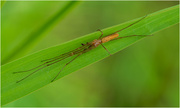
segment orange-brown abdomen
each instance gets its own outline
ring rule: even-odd
[[[109,41],[119,36],[119,34],[117,33],[113,34],[112,34],[108,36],[104,37],[101,39],[102,43],[108,42]]]

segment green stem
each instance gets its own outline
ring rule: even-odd
[[[62,20],[79,2],[75,1],[71,1],[68,3],[62,8],[53,16],[46,22],[35,31],[33,32],[24,40],[13,49],[6,57],[2,58],[2,64],[4,64],[14,59],[14,58],[18,58],[16,57],[20,55],[22,56],[26,54],[29,50],[33,48],[32,46],[35,46],[38,40],[44,37],[46,35],[42,35],[44,34],[54,27],[54,26],[59,23],[56,22],[62,21]]]

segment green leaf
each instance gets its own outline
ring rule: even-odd
[[[31,49],[44,37],[46,36],[44,34],[48,32],[50,30],[57,24],[60,22],[58,21],[62,21],[62,20],[70,11],[74,9],[74,7],[80,2],[78,1],[71,1],[69,2],[62,8],[60,8],[60,10],[48,19],[47,22],[46,22],[40,26],[37,30],[33,31],[30,35],[16,46],[15,47],[13,50],[6,55],[4,56],[6,57],[2,58],[2,64],[4,64],[15,58],[21,57],[25,54]]]
[[[18,83],[16,81],[20,80],[32,72],[28,72],[13,74],[13,72],[24,71],[33,68],[43,63],[40,61],[57,56],[77,48],[81,46],[81,43],[86,43],[98,38],[102,34],[98,31],[87,35],[68,42],[63,44],[46,49],[17,60],[2,66],[2,101],[2,105],[4,105],[30,93],[46,85],[51,83],[51,81],[57,74],[67,62],[71,61],[75,56],[72,56],[58,63],[45,68],[41,70],[30,76],[24,80]],[[158,31],[171,26],[175,24],[179,23],[179,5],[178,5],[148,15],[146,18],[134,25],[120,32],[118,32],[121,37],[131,35],[145,35],[154,34],[155,35],[147,38],[153,38],[156,34],[153,33]],[[66,67],[64,69],[59,75],[56,80],[61,78],[75,71],[109,56],[106,50],[101,46],[100,46],[88,52],[81,55]],[[130,37],[108,42],[103,45],[108,49],[111,54],[113,54],[121,50],[130,45],[143,38],[144,37]],[[103,37],[111,34],[121,29],[138,20],[139,19],[134,19],[134,20],[118,25],[102,30],[104,33]]]

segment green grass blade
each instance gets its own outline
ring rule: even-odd
[[[51,81],[68,61],[72,60],[76,56],[73,56],[58,63],[54,65],[48,67],[41,70],[19,83],[15,82],[19,80],[31,73],[29,72],[14,74],[12,72],[22,71],[30,69],[38,65],[40,65],[42,60],[54,57],[81,46],[81,43],[86,43],[98,38],[102,34],[98,31],[87,35],[68,42],[60,45],[43,50],[20,59],[7,64],[2,66],[2,75],[1,73],[2,79],[2,105],[4,105],[15,100],[24,96],[44,86],[51,83]],[[179,5],[178,5],[148,15],[145,19],[138,23],[123,31],[119,32],[120,36],[135,35],[140,35],[144,34],[145,35],[154,34],[156,32],[171,26],[175,24],[179,23]],[[98,47],[80,56],[67,66],[60,74],[57,79],[59,79],[75,71],[109,56],[106,50],[101,46]],[[144,37],[131,37],[112,41],[104,44],[105,47],[113,54],[143,38]],[[103,30],[104,36],[112,33],[125,27],[133,22],[139,20],[134,18],[134,20],[115,26],[108,28]],[[154,38],[152,36],[145,38]]]
[[[13,50],[7,55],[3,58],[2,59],[2,64],[4,64],[13,59],[19,57],[21,57],[36,45],[37,42],[38,44],[38,41],[42,39],[45,35],[42,35],[46,33],[51,29],[69,13],[79,2],[77,1],[71,1],[68,3],[62,8],[46,22],[35,31],[31,32],[33,33],[31,34],[24,40],[16,46],[15,46],[14,50]]]

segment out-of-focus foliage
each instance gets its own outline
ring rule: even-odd
[[[1,8],[3,6],[6,1],[7,0],[1,0]]]
[[[100,62],[94,64],[67,76],[58,81],[43,88],[35,92],[9,104],[6,106],[178,106],[179,99],[178,72],[179,49],[178,45],[179,35],[179,25],[174,25],[174,26],[161,31],[155,34],[155,36],[149,39],[145,39],[122,51]],[[134,2],[130,1],[128,2],[119,1],[115,2],[83,2],[65,19],[42,40],[31,53],[57,44],[62,43],[85,34],[93,32],[99,28],[104,28],[124,22],[171,6],[177,5],[178,2]],[[37,25],[46,20],[59,8],[59,5],[62,5],[66,2],[12,2],[8,1],[4,5],[2,9],[2,54],[9,51],[13,46],[30,33]]]
[[[75,7],[78,2],[76,1],[68,1],[64,6],[60,6],[60,7],[57,12],[53,13],[46,21],[41,24],[35,26],[38,26],[29,34],[22,40],[17,42],[13,46],[8,52],[5,52],[3,53],[2,62],[0,63],[4,64],[15,59],[23,56],[31,50],[45,35],[43,34],[45,34],[61,21],[70,11],[71,9],[72,11],[74,6]],[[5,49],[7,48],[2,47]]]

